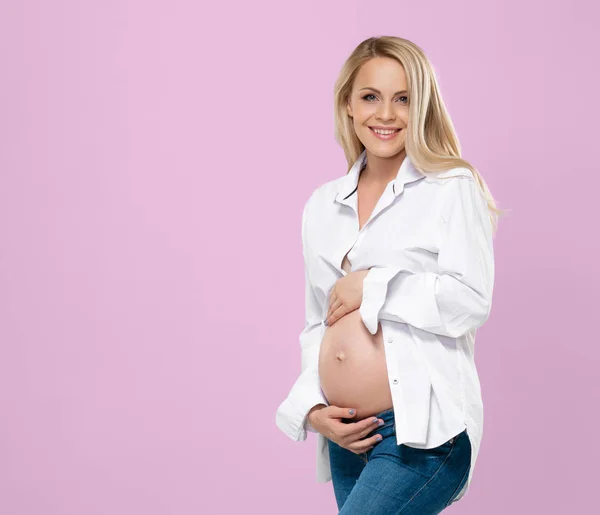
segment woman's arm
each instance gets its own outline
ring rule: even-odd
[[[309,423],[307,416],[311,409],[320,404],[329,405],[322,392],[318,372],[318,365],[320,346],[325,330],[322,319],[322,309],[315,294],[309,279],[308,269],[306,233],[305,228],[311,196],[304,207],[302,217],[302,243],[305,274],[305,325],[299,337],[301,352],[301,374],[293,386],[287,398],[280,406],[277,411],[276,423],[280,429],[294,440],[305,440],[307,431],[317,432]]]
[[[375,267],[370,270],[363,283],[363,297],[360,309],[362,320],[371,334],[376,334],[379,320],[388,320],[406,323],[423,330],[450,337],[458,337],[482,325],[490,314],[494,277],[494,262],[492,236],[492,227],[487,204],[475,179],[463,176],[445,179],[448,183],[441,186],[447,188],[442,215],[442,235],[438,257],[439,273],[428,272],[416,273],[401,267]]]

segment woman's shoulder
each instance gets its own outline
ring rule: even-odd
[[[475,181],[476,179],[474,174],[469,168],[463,167],[456,167],[451,169],[440,172],[427,172],[425,175],[425,179],[430,182],[438,182],[440,183],[445,182],[449,179],[454,178],[465,178],[470,179]]]
[[[305,203],[305,209],[308,208],[309,204],[315,206],[315,208],[331,205],[342,184],[345,175],[328,181],[320,185],[313,189]]]

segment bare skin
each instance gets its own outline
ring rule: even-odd
[[[320,433],[338,445],[356,454],[364,453],[373,448],[376,443],[381,440],[381,435],[375,435],[369,438],[363,440],[363,438],[377,427],[380,420],[375,417],[370,417],[354,423],[344,423],[339,419],[346,418],[353,418],[356,414],[356,410],[352,415],[349,409],[335,406],[327,406],[323,404],[319,404],[311,409],[308,416],[311,425]]]
[[[373,415],[392,407],[381,328],[372,336],[362,323],[358,309],[362,300],[362,283],[365,275],[364,271],[352,272],[346,255],[341,266],[348,274],[337,281],[330,296],[327,317],[328,328],[323,339],[319,361],[319,372],[323,389],[330,406],[322,404],[313,407],[308,415],[311,425],[320,433],[341,446],[357,454],[365,452],[377,442],[376,436],[361,440],[377,426]],[[385,58],[373,58],[363,65],[356,76],[347,105],[347,114],[352,119],[354,130],[367,151],[367,166],[360,174],[357,194],[359,230],[366,224],[381,195],[390,181],[394,179],[406,155],[405,143],[409,109],[408,85],[403,67],[396,60]],[[374,128],[400,130],[394,138],[385,141],[375,135]],[[355,418],[358,422],[344,423],[340,418]]]
[[[340,289],[338,296],[333,288],[327,319],[329,325],[323,340],[319,363],[322,386],[328,398],[333,404],[329,406],[320,404],[312,408],[308,416],[311,425],[320,433],[337,444],[356,454],[367,452],[380,440],[380,434],[364,439],[377,425],[380,419],[371,416],[392,407],[391,394],[387,381],[387,374],[381,329],[373,336],[364,327],[358,309],[362,300],[362,283],[367,271],[350,272],[350,261],[346,255],[341,266],[348,274],[344,278],[349,284],[346,290]],[[358,207],[359,229],[364,226],[383,192],[380,185],[367,185],[360,179],[358,191]],[[346,399],[352,399],[354,406],[352,414],[349,408],[337,406],[336,402],[343,404]],[[356,418],[356,423],[343,423],[340,418]]]

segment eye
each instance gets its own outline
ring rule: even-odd
[[[375,99],[375,95],[373,94],[368,94],[361,97],[365,100],[370,102],[369,97],[374,97]],[[400,99],[406,99],[401,103],[407,104],[408,102],[408,97],[406,96],[397,97]]]

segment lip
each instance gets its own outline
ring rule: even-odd
[[[401,128],[391,127],[380,127],[374,126],[376,127],[369,127],[369,128],[374,136],[383,141],[388,141],[394,139],[402,130]],[[378,134],[372,129],[376,129],[387,130],[396,129],[396,132],[393,133],[389,135],[384,135]]]

